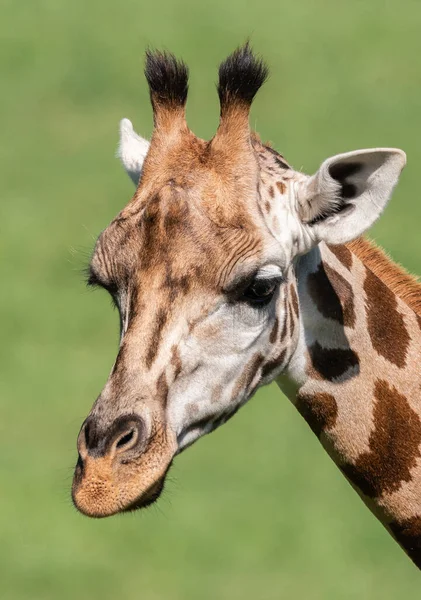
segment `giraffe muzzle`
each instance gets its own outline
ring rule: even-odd
[[[149,505],[159,497],[163,489],[166,474],[169,469],[176,450],[175,443],[162,427],[154,426],[152,432],[148,434],[146,426],[142,418],[137,415],[130,414],[118,418],[107,428],[103,428],[98,420],[91,415],[82,426],[77,442],[79,455],[74,474],[72,489],[72,497],[75,507],[84,515],[97,518],[106,517],[117,513],[135,510]]]

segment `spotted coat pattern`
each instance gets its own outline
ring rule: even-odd
[[[421,371],[421,339],[419,327],[420,315],[384,282],[387,271],[370,268],[359,258],[363,249],[382,258],[379,250],[362,240],[349,246],[321,246],[320,259],[316,270],[307,272],[304,258],[298,272],[314,311],[313,318],[324,324],[325,340],[313,342],[308,348],[306,372],[307,379],[299,391],[296,402],[297,407],[344,473],[372,509],[417,565],[421,567]],[[388,268],[401,280],[408,276],[390,262]]]

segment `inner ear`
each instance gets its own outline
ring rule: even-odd
[[[331,244],[340,244],[354,239],[365,232],[381,214],[390,198],[406,159],[405,153],[399,149],[389,148],[376,148],[360,150],[334,156],[324,161],[318,171],[297,189],[297,196],[299,215],[303,223],[312,228],[311,233],[315,240],[324,241]]]
[[[340,187],[339,193],[341,198],[346,199],[351,199],[357,197],[362,190],[359,189],[358,182],[353,176],[362,171],[363,167],[362,163],[355,162],[335,163],[329,167],[329,173],[331,177],[339,183]],[[348,205],[344,205],[343,208],[339,207],[340,211]]]

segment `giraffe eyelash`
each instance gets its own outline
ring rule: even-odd
[[[84,271],[84,276],[85,282],[88,288],[95,289],[103,289],[108,292],[109,296],[110,296],[111,304],[114,309],[119,309],[119,305],[117,300],[118,288],[117,284],[114,282],[105,282],[99,278],[97,274],[93,270],[89,265]]]
[[[275,274],[259,277],[256,273],[251,277],[244,279],[236,285],[234,289],[230,290],[229,296],[232,303],[236,303],[241,302],[257,308],[262,308],[268,305],[272,299],[276,291],[283,282],[284,278],[281,274],[273,275]]]
[[[92,268],[90,265],[85,272],[85,279],[87,287],[98,288],[103,288],[113,296],[117,294],[118,290],[117,284],[113,281],[107,281],[102,280]]]
[[[280,283],[280,278],[255,278],[253,282],[244,290],[239,300],[244,301],[253,306],[259,308],[265,307],[271,302]]]

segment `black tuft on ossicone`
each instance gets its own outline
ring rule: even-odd
[[[236,49],[219,67],[219,75],[218,92],[222,113],[230,104],[241,102],[250,105],[257,92],[268,77],[268,68],[262,59],[254,55],[248,41],[241,47]]]
[[[188,69],[184,62],[177,60],[175,56],[166,52],[154,51],[148,50],[146,53],[145,76],[149,85],[152,103],[165,104],[171,107],[184,106],[187,98],[188,86]]]

